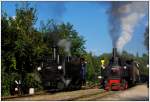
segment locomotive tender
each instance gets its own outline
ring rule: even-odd
[[[134,85],[140,80],[139,73],[138,64],[134,61],[133,60],[125,61],[122,59],[118,57],[117,53],[117,49],[115,48],[113,48],[112,58],[110,59],[109,64],[104,70],[103,68],[103,74],[102,72],[103,79],[104,80],[100,83],[103,84],[103,88],[106,90],[123,90],[128,88],[129,86]]]
[[[82,78],[83,73],[82,69],[85,65],[84,60],[84,58],[80,58],[75,56],[74,57],[68,56],[63,56],[59,55],[59,52],[58,47],[54,46],[53,48],[52,46],[53,54],[51,57],[45,58],[42,62],[41,68],[39,67],[40,72],[43,86],[45,90],[58,89],[58,90],[71,89],[80,89],[83,83],[83,76]]]

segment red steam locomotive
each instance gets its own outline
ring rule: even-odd
[[[118,57],[117,53],[117,49],[115,48],[113,48],[112,58],[110,59],[109,64],[107,67],[102,69],[102,74],[101,81],[100,83],[105,90],[124,90],[128,88],[128,87],[136,84],[140,79],[139,71],[138,67],[138,63],[133,60],[128,60],[124,61],[124,60]]]

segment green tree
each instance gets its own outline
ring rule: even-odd
[[[73,25],[69,24],[71,23],[68,23],[64,24],[66,23],[59,24],[59,25],[54,22],[54,20],[48,20],[46,24],[45,25],[42,21],[41,25],[40,30],[43,34],[44,36],[44,41],[47,45],[49,47],[53,45],[53,44],[57,45],[58,42],[63,39],[69,39],[71,42],[71,54],[74,55],[80,56],[85,53],[85,46],[84,48],[85,41],[82,36],[79,36],[78,32],[75,32],[77,31],[73,29]],[[60,52],[62,55],[66,55],[64,49],[62,48],[60,48]]]
[[[86,58],[87,64],[87,80],[90,81],[94,81],[95,77],[95,73],[94,66],[92,59],[92,54],[90,53],[88,53],[84,55],[85,60]]]
[[[62,39],[69,39],[71,42],[71,54],[74,55],[80,56],[84,54],[85,52],[85,45],[84,47],[85,42],[84,38],[81,36],[79,36],[79,33],[75,30],[73,29],[73,25],[69,24],[71,23],[64,24],[64,23],[59,26],[59,31],[61,32],[59,32],[61,40]]]
[[[9,95],[10,86],[16,79],[20,80],[21,79],[25,86],[32,86],[39,87],[41,81],[36,81],[38,79],[34,79],[36,75],[38,74],[34,72],[39,65],[44,56],[49,56],[52,52],[52,51],[51,47],[59,42],[59,40],[64,39],[69,39],[72,43],[71,49],[72,55],[82,56],[85,52],[85,46],[84,48],[85,41],[82,36],[78,35],[80,34],[74,30],[73,26],[69,23],[56,24],[53,20],[48,20],[46,24],[42,23],[41,22],[41,27],[38,31],[34,26],[34,23],[35,25],[37,19],[36,14],[36,10],[25,3],[22,7],[16,9],[16,14],[15,18],[9,17],[8,17],[6,13],[2,12],[2,76],[3,74],[2,81],[2,86],[3,84],[2,91],[2,95]],[[66,55],[66,54],[63,48],[60,48],[60,52],[62,55]],[[35,83],[33,81],[31,80],[35,80]]]
[[[16,16],[15,18],[9,17],[8,18],[6,13],[3,13],[2,16],[2,71],[3,69],[2,74],[4,75],[2,78],[2,83],[6,83],[2,85],[7,87],[2,88],[3,92],[4,92],[3,95],[5,95],[5,93],[9,93],[10,87],[12,83],[15,78],[11,78],[13,77],[12,73],[14,73],[18,74],[18,77],[23,80],[23,77],[25,77],[26,73],[31,72],[32,72],[35,70],[37,63],[37,58],[43,51],[42,41],[42,37],[40,32],[36,31],[35,27],[34,29],[34,24],[36,20],[35,12],[36,10],[32,8],[28,7],[24,8],[17,8],[16,11]],[[4,81],[5,79],[6,81],[6,76],[8,79],[8,82]],[[10,74],[10,77],[7,77],[7,73],[9,76]]]

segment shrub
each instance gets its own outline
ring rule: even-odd
[[[26,85],[28,89],[31,88],[35,88],[36,91],[42,90],[41,80],[39,74],[35,72],[33,73],[27,73],[25,79],[25,87]]]
[[[17,81],[19,79],[19,75],[16,73],[6,74],[8,73],[2,72],[2,88],[1,86],[2,90],[2,96],[7,96],[11,95],[11,89],[16,79]]]

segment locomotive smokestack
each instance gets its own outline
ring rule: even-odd
[[[70,56],[67,56],[67,62],[70,62],[71,58]]]
[[[53,59],[56,60],[57,54],[57,48],[54,44],[52,48],[53,52]]]
[[[117,48],[113,48],[112,55],[113,58],[117,57]]]
[[[52,49],[53,53],[52,55],[53,57],[53,61],[54,59],[57,63],[58,65],[60,62],[60,57],[58,51],[58,47],[55,45],[53,45]]]
[[[113,48],[112,55],[112,61],[113,65],[118,65],[118,59],[117,52],[117,48]]]

